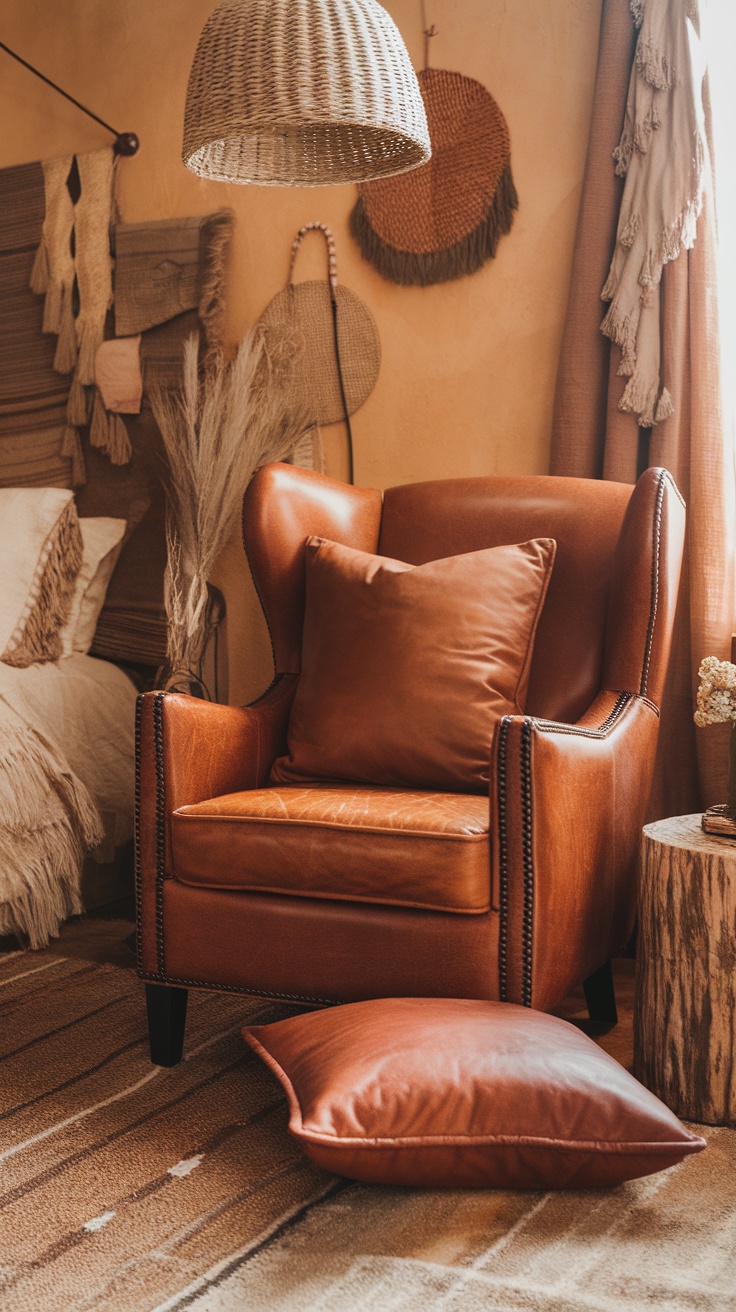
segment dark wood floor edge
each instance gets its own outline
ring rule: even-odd
[[[345,1179],[337,1179],[332,1181],[317,1195],[307,1200],[260,1238],[252,1242],[245,1250],[241,1250],[210,1278],[202,1277],[181,1294],[179,1298],[175,1295],[162,1303],[156,1312],[182,1312],[196,1303],[199,1298],[216,1288],[225,1280],[270,1246],[284,1234],[301,1223],[313,1208],[353,1186],[355,1182]]]

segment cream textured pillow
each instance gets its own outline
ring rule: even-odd
[[[83,544],[82,564],[75,584],[68,620],[62,631],[62,655],[66,657],[76,653],[86,654],[91,646],[100,612],[104,603],[108,585],[119,556],[127,520],[105,517],[83,518],[79,521]]]
[[[0,488],[0,542],[2,546],[2,580],[0,584],[0,660],[14,666],[25,667],[37,661],[57,660],[61,653],[61,629],[68,617],[75,581],[82,562],[82,539],[72,491],[56,488]]]
[[[487,792],[493,732],[502,715],[523,713],[536,628],[543,604],[557,547],[553,539],[538,539],[461,554],[415,566],[311,536],[306,543],[306,596],[301,675],[291,712],[287,739],[288,755],[274,762],[272,782],[298,782],[318,779],[351,780],[379,785],[467,792]]]

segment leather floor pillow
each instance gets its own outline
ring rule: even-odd
[[[457,999],[402,998],[366,1001],[304,1014],[265,1026],[246,1027],[242,1035],[282,1083],[290,1102],[290,1129],[312,1161],[323,1169],[363,1181],[435,1187],[489,1187],[533,1189],[587,1188],[613,1185],[666,1168],[706,1146],[704,1140],[688,1131],[671,1111],[583,1033],[567,1021],[513,1004]]]

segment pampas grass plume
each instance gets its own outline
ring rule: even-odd
[[[260,327],[245,337],[232,361],[200,371],[198,338],[193,335],[185,341],[181,390],[155,390],[150,400],[162,436],[168,467],[167,564],[163,591],[168,623],[168,686],[197,676],[207,638],[208,580],[221,553],[237,527],[244,491],[258,467],[288,457],[309,423],[309,417],[296,406],[288,385],[288,368],[295,344]]]

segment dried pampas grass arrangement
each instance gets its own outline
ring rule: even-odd
[[[262,465],[288,457],[310,423],[306,415],[297,410],[288,389],[288,363],[294,357],[294,345],[281,332],[277,340],[261,328],[246,336],[232,361],[200,371],[198,338],[192,335],[185,343],[181,390],[158,390],[151,395],[152,410],[162,436],[168,467],[167,563],[163,588],[168,626],[166,687],[189,691],[201,682],[201,662],[207,639],[208,580],[217,560],[237,527],[243,495],[251,477]]]

